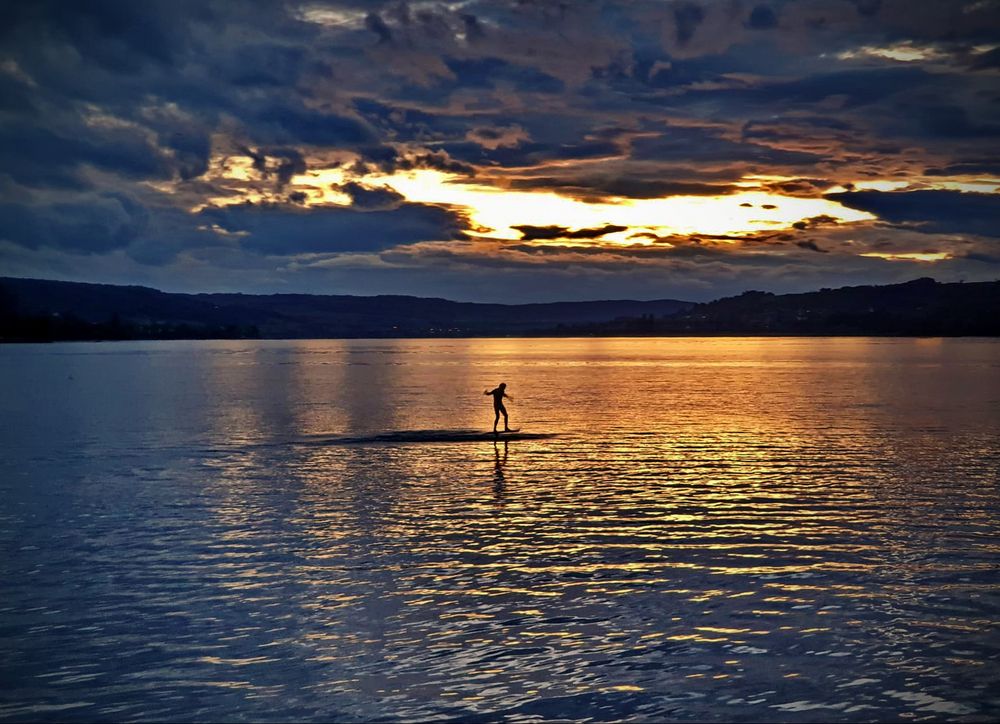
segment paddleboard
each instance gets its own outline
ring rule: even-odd
[[[360,437],[348,436],[325,436],[308,441],[304,441],[300,444],[341,445],[391,443],[454,443],[490,440],[524,440],[545,439],[557,437],[558,433],[531,433],[521,432],[519,428],[503,432],[498,430],[496,433],[465,429],[457,430],[422,430],[394,431]]]

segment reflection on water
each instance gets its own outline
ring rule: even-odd
[[[1000,343],[981,340],[791,339],[585,339],[159,343],[29,346],[0,349],[2,435],[1,494],[0,718],[15,720],[407,719],[776,720],[994,719],[1000,713],[998,612]],[[508,381],[512,426],[558,436],[524,440],[377,438],[393,431],[489,430],[494,415],[481,389]]]
[[[493,442],[495,458],[493,491],[497,502],[502,503],[504,499],[506,485],[506,481],[504,475],[504,466],[506,465],[509,452],[509,441],[505,440],[501,443]],[[500,449],[497,444],[502,444],[503,453],[501,458]]]

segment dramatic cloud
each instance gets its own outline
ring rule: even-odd
[[[911,191],[903,193],[892,193],[873,191],[863,191],[833,194],[829,197],[849,207],[873,213],[889,222],[902,224],[911,223],[915,229],[928,233],[976,234],[1000,238],[1000,194],[990,194],[948,191]]]
[[[460,234],[460,220],[447,210],[432,206],[411,204],[399,206],[390,210],[358,210],[352,207],[338,208],[300,209],[248,204],[221,208],[206,208],[197,215],[206,223],[218,227],[225,233],[244,237],[241,246],[248,250],[272,255],[287,256],[301,253],[379,250],[421,241],[452,238]]]
[[[585,0],[557,3],[516,0],[288,0],[265,3],[202,0],[72,3],[40,0],[9,5],[0,33],[0,273],[155,285],[170,289],[425,294],[465,299],[532,300],[626,296],[708,298],[749,288],[777,291],[932,276],[945,280],[997,278],[1000,183],[1000,3],[984,0],[726,0]]]
[[[142,233],[148,224],[148,214],[145,208],[127,196],[115,194],[95,194],[88,197],[76,197],[76,201],[33,205],[0,202],[0,218],[4,219],[4,236],[8,240],[31,249],[48,246],[83,252],[100,252],[126,247]]]
[[[527,241],[543,239],[568,239],[572,240],[579,239],[596,239],[609,234],[628,230],[627,226],[606,225],[602,227],[571,230],[554,225],[546,226],[516,225],[511,227],[521,232],[523,240]]]

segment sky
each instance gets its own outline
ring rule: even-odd
[[[264,2],[90,0],[6,2],[0,37],[0,275],[152,286],[163,290],[415,295],[488,302],[669,298],[704,301],[753,289],[778,293],[933,277],[944,282],[1000,279],[1000,0],[564,0]]]

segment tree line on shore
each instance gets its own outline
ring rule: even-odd
[[[516,305],[461,303],[448,300],[395,296],[368,297],[320,295],[170,294],[146,288],[7,278],[0,278],[0,341],[17,342],[164,339],[205,339],[517,336],[790,335],[1000,336],[1000,282],[942,283],[926,278],[895,285],[847,287],[784,295],[755,291],[702,304],[674,300],[575,302]]]

